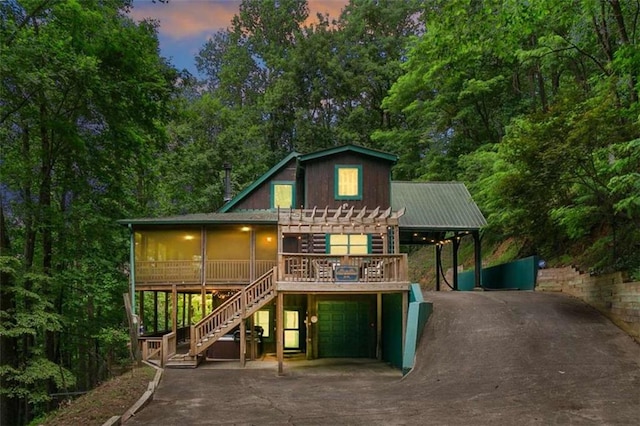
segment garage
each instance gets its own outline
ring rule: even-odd
[[[334,300],[330,301],[319,301],[317,306],[318,310],[318,354],[319,358],[338,357],[375,357],[375,302],[368,300]]]

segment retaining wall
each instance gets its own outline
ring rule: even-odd
[[[633,337],[636,341],[640,342],[640,282],[623,282],[623,278],[621,273],[593,276],[578,271],[571,267],[564,268],[552,268],[538,270],[536,291],[548,291],[565,293],[580,299],[597,309],[622,329]]]

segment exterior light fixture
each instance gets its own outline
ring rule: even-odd
[[[250,231],[251,228],[247,226],[243,226],[242,228],[241,226],[241,231],[243,232],[247,232]]]

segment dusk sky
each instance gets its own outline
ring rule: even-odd
[[[153,18],[159,21],[159,41],[162,55],[170,59],[176,68],[181,69],[185,68],[193,74],[197,75],[194,58],[209,37],[219,30],[229,26],[232,18],[238,11],[240,0],[171,0],[167,3],[154,3],[150,0],[134,0],[134,7],[130,14],[135,19]],[[317,13],[328,13],[331,18],[337,18],[348,0],[309,0],[310,18],[314,20]]]

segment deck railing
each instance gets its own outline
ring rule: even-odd
[[[373,255],[342,255],[284,253],[279,256],[279,280],[284,281],[311,282],[336,282],[345,281],[368,282],[404,282],[408,281],[407,264],[407,254]]]
[[[136,268],[135,275],[137,283],[201,283],[205,280],[210,283],[250,283],[252,276],[252,268],[250,260],[231,260],[220,259],[216,260],[207,260],[203,263],[198,261],[136,261]],[[259,277],[276,266],[277,262],[273,260],[256,260],[253,265],[253,277]],[[202,270],[203,264],[205,273],[203,277]]]
[[[176,332],[170,332],[161,336],[147,337],[141,337],[138,339],[141,349],[142,360],[146,361],[161,367],[165,366],[169,358],[176,354],[177,350],[177,336]]]

